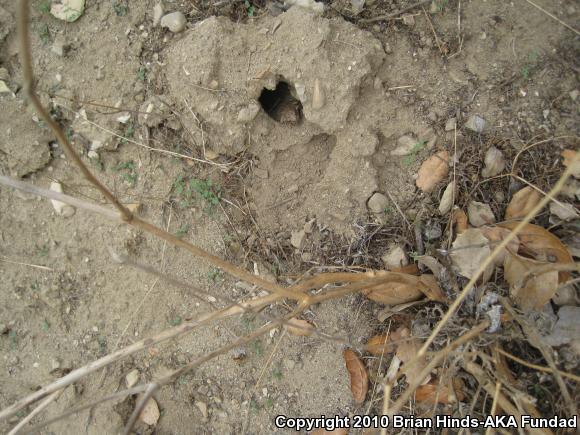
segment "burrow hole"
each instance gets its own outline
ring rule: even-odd
[[[258,100],[266,113],[273,119],[278,122],[289,123],[300,123],[303,117],[302,104],[293,94],[291,85],[287,81],[279,80],[274,90],[264,88]]]

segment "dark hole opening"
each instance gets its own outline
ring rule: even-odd
[[[302,103],[292,95],[289,84],[283,81],[279,81],[275,89],[271,90],[264,88],[258,100],[266,113],[275,121],[289,123],[297,123],[301,121],[302,117]]]

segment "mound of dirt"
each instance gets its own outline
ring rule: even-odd
[[[391,165],[387,158],[393,142],[384,140],[405,133],[408,129],[410,114],[386,98],[382,85],[375,75],[386,57],[381,43],[370,34],[341,19],[325,19],[302,8],[294,7],[285,13],[250,24],[235,24],[223,17],[204,20],[168,49],[166,74],[171,102],[185,112],[191,108],[202,119],[203,129],[195,127],[190,129],[198,145],[211,143],[215,151],[228,155],[247,150],[259,159],[260,170],[256,171],[251,190],[259,225],[268,230],[291,229],[313,217],[337,231],[346,231],[353,219],[366,214],[366,202],[375,190],[383,191],[388,184],[396,197],[409,195],[404,186],[409,186],[409,169]]]

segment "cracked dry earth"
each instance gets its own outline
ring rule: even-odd
[[[105,0],[89,2],[80,20],[67,24],[49,15],[33,0],[31,28],[35,71],[42,100],[57,117],[89,166],[126,204],[140,204],[140,215],[201,247],[271,279],[290,284],[300,271],[319,264],[309,251],[321,234],[331,232],[350,242],[356,237],[354,225],[361,222],[389,223],[396,202],[410,219],[437,204],[445,182],[431,194],[419,193],[414,178],[420,163],[430,154],[453,147],[456,134],[445,127],[457,123],[456,149],[477,143],[483,156],[490,136],[507,138],[501,146],[517,148],[536,135],[578,134],[577,38],[523,2],[461,1],[461,45],[457,38],[457,1],[429,15],[439,34],[434,36],[422,11],[413,12],[413,24],[396,20],[384,24],[356,26],[336,11],[352,16],[344,2],[332,2],[323,15],[296,6],[280,14],[265,13],[240,23],[200,3],[165,1],[165,12],[182,11],[187,17],[187,28],[178,34],[153,24],[154,1],[129,2],[124,10]],[[143,233],[114,224],[79,210],[58,215],[50,202],[2,188],[0,192],[0,408],[6,406],[71,369],[211,309],[186,291],[110,260],[109,247],[221,297],[238,300],[256,295],[258,291],[219,273],[209,265]],[[162,414],[155,427],[139,426],[140,433],[275,433],[273,415],[310,416],[375,412],[380,406],[380,390],[360,409],[353,404],[340,347],[314,337],[293,337],[279,330],[238,351],[246,357],[225,354],[160,391],[155,397]],[[66,193],[99,202],[98,194],[76,172],[52,136],[23,99],[14,19],[16,2],[0,1],[0,77],[10,91],[0,94],[0,169],[5,173],[44,187],[58,181]],[[89,399],[125,388],[128,373],[142,381],[152,380],[260,325],[260,320],[233,319],[150,349],[68,388],[36,423]],[[304,316],[329,334],[363,343],[378,326],[378,305],[357,295],[314,307]],[[119,433],[135,400],[118,400],[53,424],[44,433]],[[274,265],[245,249],[251,241],[272,248],[282,245],[287,256]],[[179,192],[179,180],[213,180],[204,197],[184,198]],[[580,9],[574,1],[540,2],[570,22],[577,22]],[[409,1],[378,1],[367,7],[377,14],[410,5]],[[474,114],[486,119],[485,136],[464,126]],[[367,201],[377,192],[393,199],[376,207]],[[208,207],[205,201],[212,193],[221,197],[220,207]],[[1,423],[4,432],[18,420]]]

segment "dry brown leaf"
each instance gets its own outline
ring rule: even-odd
[[[505,214],[505,219],[523,219],[529,212],[534,207],[540,202],[541,196],[539,192],[531,187],[527,186],[515,193],[507,207]]]
[[[395,272],[385,272],[385,276],[391,279],[387,282],[382,284],[374,288],[362,291],[362,293],[370,299],[376,302],[389,305],[397,305],[418,300],[424,295],[433,300],[442,301],[444,297],[436,282],[427,278]]]
[[[444,384],[440,383],[437,379],[429,383],[418,387],[415,393],[415,398],[417,402],[423,402],[427,404],[433,404],[437,403],[442,404],[457,403],[455,402],[465,400],[465,395],[463,391],[464,387],[463,383],[460,378],[454,378],[452,382],[450,381]]]
[[[420,272],[416,264],[414,263],[413,263],[406,266],[391,269],[390,271],[393,272],[401,273],[406,274],[419,276]]]
[[[347,370],[349,373],[351,385],[351,390],[354,400],[357,404],[361,404],[364,402],[368,389],[368,375],[364,365],[356,353],[349,349],[345,349],[343,353],[344,358]]]
[[[564,159],[562,164],[566,167],[569,167],[572,163],[578,154],[578,151],[567,149],[561,153],[561,154]],[[573,176],[576,178],[580,178],[580,163],[577,163],[574,169]]]
[[[449,302],[447,298],[441,289],[434,275],[423,274],[419,277],[421,282],[425,286],[420,288],[420,289],[425,295],[430,300],[445,303]]]
[[[150,398],[141,412],[138,419],[149,426],[155,426],[160,418],[160,412],[156,401],[152,398]]]
[[[480,228],[484,236],[489,240],[491,249],[494,249],[496,245],[500,243],[503,239],[509,235],[511,231],[507,229],[496,226],[485,226]],[[517,253],[519,246],[519,240],[517,236],[508,243],[507,248],[503,249],[496,257],[494,260],[495,266],[503,266],[505,258],[505,254],[509,251],[513,253]]]
[[[525,311],[542,308],[554,295],[558,286],[558,271],[552,271],[537,275],[531,276],[527,279],[523,280],[525,274],[533,269],[546,264],[541,262],[536,261],[514,254],[509,253],[505,256],[504,269],[504,276],[506,280],[510,285],[510,297]]]
[[[573,259],[565,245],[553,234],[541,227],[533,224],[527,224],[518,234],[520,245],[517,253],[521,256],[533,259],[540,262],[547,263],[559,263],[564,264],[573,262]],[[559,272],[559,279],[560,283],[567,281],[570,276],[570,272]],[[498,225],[501,227],[512,230],[517,226],[517,222],[511,222]]]
[[[297,336],[307,336],[311,335],[314,329],[315,329],[313,325],[306,320],[293,318],[288,321],[285,326],[286,330],[292,335]]]
[[[467,278],[471,278],[478,270],[480,266],[490,254],[489,240],[484,235],[480,228],[471,228],[458,235],[452,246],[453,248],[450,255],[453,264],[458,268],[459,274]],[[493,271],[493,263],[484,272],[482,279],[483,282],[487,282]]]
[[[416,337],[412,337],[409,329],[405,327],[402,327],[391,334],[391,339],[397,346],[396,356],[400,359],[403,364],[401,372],[406,375],[407,379],[416,379],[427,364],[427,361],[425,357],[420,358],[413,363],[413,365],[405,366],[406,363],[414,359],[422,345],[422,341]],[[428,378],[421,381],[424,382],[428,381]]]
[[[468,229],[468,219],[466,213],[462,210],[458,208],[454,210],[452,218],[452,224],[457,226],[456,227],[455,231],[456,229],[457,234],[461,234],[462,233],[466,230]]]
[[[379,356],[395,351],[395,346],[391,343],[390,343],[388,334],[381,334],[373,336],[369,339],[365,347],[368,352],[375,356]]]
[[[437,184],[446,178],[449,170],[448,161],[449,163],[449,153],[446,151],[440,151],[426,160],[421,166],[418,172],[418,176],[415,184],[423,191],[428,193],[432,191]]]

